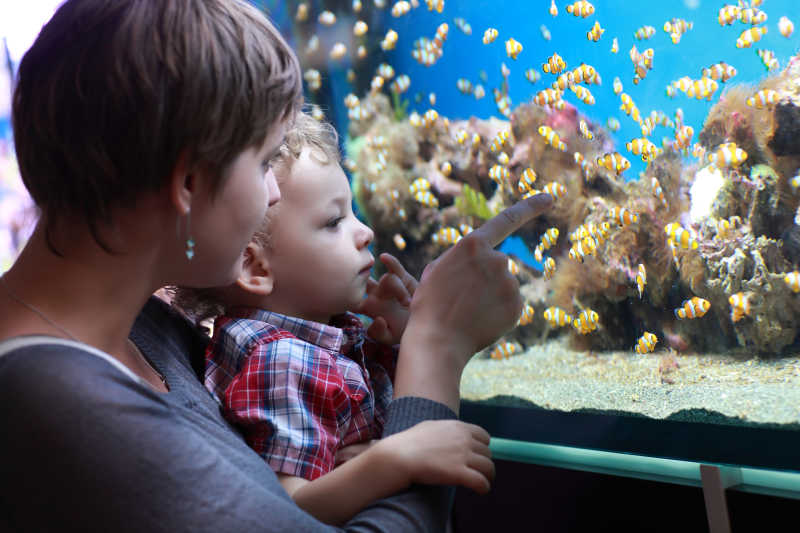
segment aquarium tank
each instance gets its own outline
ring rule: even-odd
[[[778,452],[781,443],[796,451],[800,416],[800,72],[797,5],[790,0],[646,2],[606,1],[330,0],[265,4],[278,18],[301,59],[310,113],[338,126],[358,212],[375,230],[374,253],[391,252],[414,274],[487,219],[524,197],[546,191],[555,198],[553,209],[520,229],[501,245],[526,304],[517,326],[472,359],[462,376],[461,391],[465,404],[509,437],[636,452],[740,462],[800,470],[794,451]],[[719,456],[714,451],[743,441],[771,447]],[[603,429],[605,419],[621,429]],[[649,437],[668,444],[645,444]]]

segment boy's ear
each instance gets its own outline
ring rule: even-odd
[[[267,297],[272,292],[274,285],[274,279],[267,255],[263,246],[254,242],[250,242],[245,248],[242,266],[241,273],[236,282],[237,286],[249,293]]]

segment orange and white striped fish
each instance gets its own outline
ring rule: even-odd
[[[739,292],[738,293],[731,295],[729,299],[729,303],[731,306],[731,318],[732,322],[737,322],[746,315],[749,316],[751,311],[750,300],[750,293],[746,294]]]
[[[764,26],[762,27],[754,27],[744,30],[740,35],[736,42],[736,48],[748,48],[753,44],[761,40],[761,39],[768,31],[768,27]]]
[[[549,144],[553,147],[561,151],[566,151],[566,144],[561,141],[559,135],[549,126],[543,125],[539,127],[538,132],[546,141]]]
[[[593,237],[585,237],[574,243],[570,249],[568,255],[569,258],[583,263],[586,256],[590,255],[594,256],[596,254],[597,242]]]
[[[719,10],[718,15],[718,21],[721,26],[729,25],[736,21],[739,17],[741,9],[738,5],[725,5]]]
[[[702,69],[702,76],[723,82],[726,82],[737,74],[737,69],[723,61]]]
[[[585,120],[581,119],[579,122],[579,130],[581,134],[585,139],[589,140],[593,140],[594,136],[592,132],[589,129],[587,124]]]
[[[689,230],[683,227],[678,223],[673,222],[666,225],[664,230],[668,237],[668,243],[675,249],[682,249],[687,250],[689,249],[696,250],[699,246],[694,234]]]
[[[740,10],[739,14],[739,18],[740,22],[747,24],[755,25],[764,23],[767,19],[767,14],[763,11],[751,6]]]
[[[427,191],[420,191],[414,194],[414,199],[421,204],[427,207],[435,208],[439,206],[438,200],[431,192],[426,190]]]
[[[638,215],[624,207],[616,206],[609,211],[609,217],[615,221],[621,227],[630,225],[638,222]]]
[[[572,316],[568,314],[562,309],[558,307],[548,307],[543,313],[544,319],[552,326],[564,326],[572,323]]]
[[[727,239],[731,237],[731,231],[741,225],[741,218],[738,216],[732,216],[726,219],[719,219],[716,224],[717,233],[715,237],[719,239]]]
[[[500,130],[497,134],[492,140],[489,148],[492,153],[495,153],[501,150],[504,145],[508,142],[510,135],[510,130],[504,129],[505,130]]]
[[[594,67],[585,63],[581,63],[580,65],[572,70],[573,78],[575,83],[599,84],[599,75]]]
[[[584,103],[588,105],[595,105],[595,99],[590,90],[582,85],[572,85],[570,88],[580,100]]]
[[[596,165],[614,171],[618,175],[619,175],[630,167],[630,162],[623,156],[617,152],[612,152],[610,153],[606,153],[602,156],[596,158]]]
[[[524,326],[530,324],[533,320],[535,313],[534,307],[527,303],[526,303],[523,308],[522,312],[517,324],[519,326]]]
[[[640,263],[638,266],[638,272],[636,278],[636,282],[639,294],[641,299],[647,282],[645,265]]]
[[[432,242],[439,245],[452,245],[457,243],[462,237],[461,232],[456,228],[451,226],[447,226],[439,229],[431,238]]]
[[[386,51],[395,49],[396,44],[398,39],[398,35],[396,31],[389,29],[380,44],[381,48]]]
[[[596,330],[598,326],[599,314],[590,309],[584,309],[573,322],[574,328],[580,333],[584,335]]]
[[[508,168],[502,165],[496,164],[489,169],[489,177],[496,183],[501,187],[503,187],[504,183],[509,179],[510,175]]]
[[[516,60],[519,53],[523,52],[523,47],[521,43],[510,37],[505,43],[507,55],[512,59]]]
[[[687,125],[683,125],[676,129],[675,134],[675,148],[680,149],[686,149],[690,146],[694,131],[692,127]]]
[[[518,186],[518,190],[520,193],[524,193],[533,189],[533,185],[537,178],[535,171],[530,167],[526,167],[523,171],[519,180]]]
[[[720,144],[714,152],[708,155],[708,160],[713,166],[718,168],[733,167],[737,167],[746,160],[748,156],[747,152],[740,148],[733,142]]]
[[[498,344],[494,347],[490,353],[490,358],[496,360],[506,359],[508,358],[517,351],[517,347],[514,343],[508,342],[503,342]]]
[[[594,6],[589,2],[585,0],[579,0],[568,6],[566,9],[568,13],[572,14],[577,17],[587,18],[593,14],[595,10]]]
[[[547,88],[538,92],[534,97],[534,103],[542,106],[549,105],[554,105],[556,102],[561,101],[562,96],[562,92],[560,90],[549,88]]]
[[[569,71],[561,73],[556,80],[556,81],[551,84],[552,89],[563,91],[567,88],[572,88],[575,84],[575,80],[573,72]]]
[[[626,144],[627,150],[637,155],[640,155],[642,160],[646,162],[650,162],[661,153],[661,150],[651,141],[645,137],[635,138]]]
[[[559,231],[556,227],[552,227],[547,229],[541,237],[539,246],[546,250],[552,248],[556,243],[559,235]]]
[[[598,21],[595,21],[594,25],[587,33],[587,39],[595,42],[599,41],[602,35],[606,31],[600,25]]]
[[[653,193],[660,201],[665,208],[669,208],[662,188],[657,178],[653,177],[651,180],[651,184]]]
[[[638,40],[646,40],[651,38],[656,33],[656,29],[652,26],[648,25],[641,27],[634,33],[634,37]]]
[[[785,38],[790,38],[794,30],[794,25],[790,19],[786,16],[782,16],[779,20],[778,25],[779,31]]]
[[[746,100],[746,105],[760,109],[768,108],[776,104],[781,97],[777,91],[770,89],[762,89],[752,96],[748,97]]]
[[[710,302],[704,299],[695,296],[684,301],[681,305],[681,307],[674,310],[675,318],[682,319],[692,319],[704,316],[710,307]]]
[[[558,74],[566,68],[566,64],[562,57],[556,53],[555,53],[547,59],[547,62],[542,65],[542,70],[546,73],[554,74]]]
[[[635,347],[635,352],[641,355],[651,352],[653,352],[658,341],[656,335],[650,332],[644,332],[644,334],[639,338]]]
[[[561,184],[554,181],[547,184],[541,191],[550,195],[555,199],[559,199],[563,197],[567,194],[566,188]]]
[[[490,27],[484,33],[482,40],[483,44],[489,44],[493,42],[498,36],[498,30]]]
[[[555,260],[551,257],[547,257],[543,262],[543,271],[545,280],[551,280],[556,270],[556,265]]]

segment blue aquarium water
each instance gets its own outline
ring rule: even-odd
[[[500,397],[555,412],[586,410],[738,425],[769,424],[795,430],[800,422],[800,67],[796,4],[787,0],[736,2],[522,1],[516,2],[347,0],[264,4],[300,54],[310,111],[338,127],[359,214],[375,229],[374,252],[392,252],[415,275],[467,232],[525,195],[545,191],[556,197],[553,209],[519,230],[498,248],[509,256],[509,270],[518,278],[525,308],[517,326],[475,357],[465,371],[461,395],[470,400],[494,402]],[[547,91],[559,78],[542,67],[556,53],[565,62],[560,92]],[[369,27],[362,36],[353,34],[357,20]],[[496,40],[484,44],[484,32],[496,29]],[[326,9],[336,17],[323,25]],[[345,48],[331,56],[336,42]],[[665,31],[666,22],[682,31]],[[396,43],[385,42],[396,31]]]

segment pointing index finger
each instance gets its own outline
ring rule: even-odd
[[[552,195],[541,193],[520,201],[504,210],[470,233],[468,237],[477,238],[487,243],[490,247],[494,247],[519,228],[548,209],[553,203]]]

